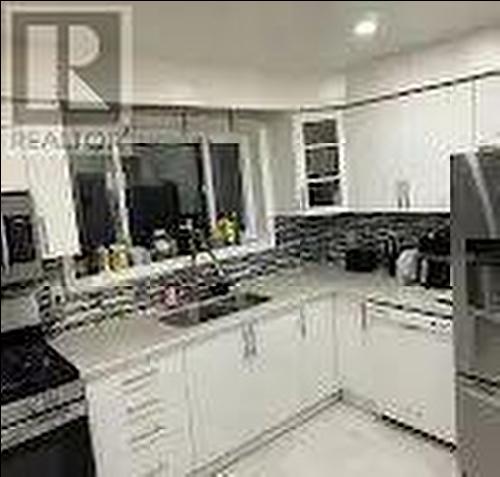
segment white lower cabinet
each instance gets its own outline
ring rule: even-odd
[[[339,370],[342,388],[346,398],[371,407],[373,399],[374,376],[372,374],[369,352],[370,344],[367,317],[366,303],[364,299],[356,295],[342,294],[337,297],[336,304]]]
[[[182,353],[178,351],[165,357],[131,367],[108,378],[99,379],[88,384],[87,391],[89,406],[89,415],[98,477],[129,476],[138,477],[169,476],[184,476],[191,466],[192,458],[189,438],[188,413],[186,398],[186,387]]]
[[[303,408],[312,406],[340,389],[336,370],[334,321],[332,297],[307,302],[301,307],[289,308],[273,312],[273,316],[265,317],[251,323],[243,323],[237,328],[188,347],[186,357],[195,444],[196,466],[201,467],[226,453],[236,449],[258,435],[291,417]]]
[[[439,318],[433,317],[416,312],[409,312],[388,307],[368,304],[369,337],[370,345],[367,357],[374,377],[372,391],[378,412],[449,442],[455,442],[455,417],[454,372],[451,323]]]
[[[204,464],[232,449],[251,437],[257,432],[260,419],[257,403],[263,400],[257,394],[264,392],[259,383],[259,367],[256,362],[259,358],[254,354],[253,345],[255,334],[255,325],[243,324],[240,327],[227,331],[188,347],[186,357],[193,425],[194,445],[197,466]]]
[[[300,336],[298,352],[299,392],[300,408],[309,407],[340,390],[340,381],[338,367],[338,354],[336,334],[335,300],[335,296],[328,296],[323,298],[306,301],[302,306],[299,324],[299,332]]]

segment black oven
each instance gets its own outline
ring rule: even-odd
[[[93,477],[95,473],[87,418],[83,416],[73,420],[63,425],[30,440],[21,443],[1,453],[1,476],[6,477]]]

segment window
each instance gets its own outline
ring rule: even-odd
[[[109,155],[105,155],[97,151],[90,151],[86,154],[70,155],[73,175],[75,202],[80,244],[82,255],[78,268],[94,274],[99,269],[98,256],[98,248],[109,246],[116,241],[116,235],[115,222],[113,218],[113,197],[112,185],[109,180],[108,171],[111,159]]]
[[[341,146],[338,117],[326,114],[313,114],[304,116],[300,119],[304,164],[302,172],[303,176],[302,202],[305,208],[338,206],[342,204],[342,195]]]
[[[184,226],[188,220],[216,247],[243,244],[255,238],[250,175],[246,169],[246,144],[243,136],[231,135],[201,135],[144,143],[134,143],[122,148],[117,161],[109,155],[89,153],[71,157],[82,253],[80,275],[95,273],[102,265],[103,246],[111,250],[116,243],[127,244],[127,252],[132,263],[142,263],[190,253],[190,245]]]
[[[196,227],[207,232],[208,217],[204,191],[204,183],[203,168],[200,144],[138,144],[133,146],[133,156],[124,158],[122,162],[125,174],[126,201],[132,245],[152,249],[159,231],[165,231],[168,237],[174,240],[178,240],[180,227],[186,219],[192,219]],[[184,244],[182,244],[181,251],[187,253]]]

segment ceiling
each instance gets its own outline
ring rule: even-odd
[[[133,5],[134,45],[136,55],[147,55],[160,61],[186,65],[192,64],[229,68],[242,68],[293,74],[321,74],[343,69],[366,60],[460,36],[481,28],[500,26],[500,1],[347,1],[171,1],[165,2],[137,1],[133,2],[32,2],[38,4],[60,5],[65,3],[89,5],[117,3]],[[367,14],[376,14],[381,27],[373,39],[355,38],[352,32],[353,25]],[[30,4],[30,2],[11,2],[19,4]]]
[[[462,35],[482,27],[497,25],[500,29],[500,2],[412,1],[405,2],[379,1],[340,1],[332,2],[310,1],[207,1],[189,2],[135,2],[133,21],[136,25],[134,42],[141,51],[149,51],[165,61],[218,65],[295,73],[312,72],[321,73],[341,69],[364,60]],[[378,15],[380,26],[379,34],[372,40],[355,38],[352,32],[354,23],[369,13]]]

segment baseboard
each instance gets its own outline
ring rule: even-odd
[[[266,430],[257,436],[237,448],[226,453],[205,465],[188,473],[188,477],[204,477],[213,476],[219,474],[239,460],[252,453],[264,447],[285,434],[298,427],[305,422],[309,420],[330,407],[334,404],[342,400],[342,393],[340,390],[309,407],[301,410],[286,420],[273,427]]]

